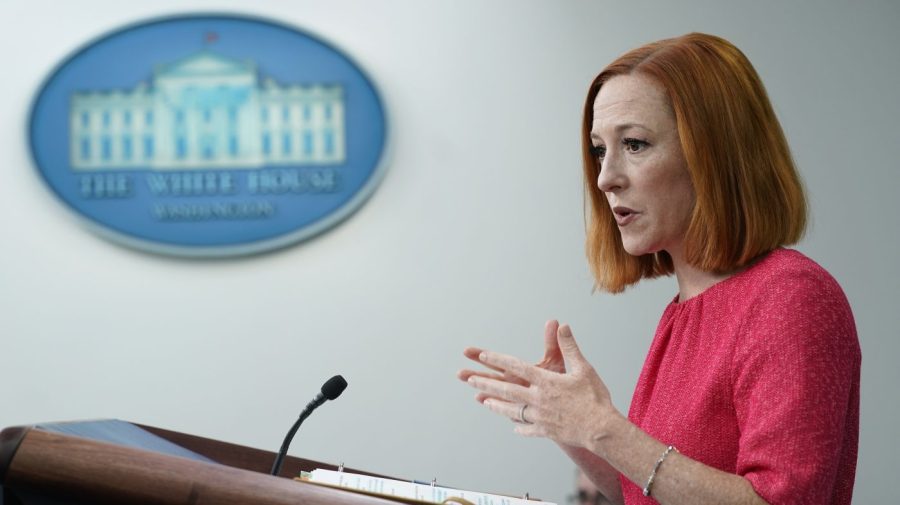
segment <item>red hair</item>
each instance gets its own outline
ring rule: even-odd
[[[592,82],[585,102],[582,134],[585,186],[590,205],[587,227],[587,256],[599,289],[616,293],[641,279],[671,274],[673,270],[672,258],[665,251],[636,257],[626,253],[612,212],[603,193],[597,186],[600,164],[592,153],[590,136],[593,120],[593,103],[603,84],[615,76],[637,74],[649,77],[664,89],[675,116],[681,145],[696,195],[696,201],[685,238],[685,258],[691,264],[705,271],[720,273],[734,271],[775,248],[797,242],[803,235],[806,224],[807,205],[802,185],[783,133],[759,76],[743,53],[728,41],[711,35],[693,33],[651,43],[628,52],[607,66]]]

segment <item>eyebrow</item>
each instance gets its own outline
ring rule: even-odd
[[[638,123],[626,123],[618,125],[613,129],[618,133],[629,128],[639,128],[647,131],[652,133],[652,130],[642,124]],[[597,141],[602,140],[592,131],[590,134],[590,139],[593,141]]]

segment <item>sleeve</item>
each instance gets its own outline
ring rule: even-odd
[[[841,503],[845,494],[848,504],[855,471],[858,436],[860,352],[855,326],[848,302],[834,279],[822,271],[780,274],[762,287],[750,313],[742,323],[733,357],[732,372],[734,402],[740,435],[736,472],[748,479],[757,493],[771,505]],[[850,491],[842,490],[846,485],[848,470]]]

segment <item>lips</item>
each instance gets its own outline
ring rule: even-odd
[[[627,226],[629,224],[639,217],[640,213],[632,209],[625,207],[621,206],[617,206],[612,209],[616,221],[619,227]]]

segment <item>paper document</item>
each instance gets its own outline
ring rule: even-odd
[[[442,503],[447,499],[460,498],[476,505],[556,505],[548,502],[477,492],[407,481],[403,481],[330,470],[318,469],[303,474],[302,479],[310,482],[345,488],[372,494],[430,503]]]

